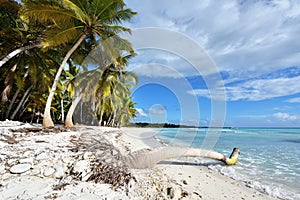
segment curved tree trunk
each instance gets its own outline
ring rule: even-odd
[[[8,98],[8,95],[13,85],[14,76],[17,66],[17,64],[15,64],[10,70],[10,71],[6,77],[4,82],[5,86],[5,87],[2,93],[2,102],[7,102]]]
[[[73,127],[74,125],[72,120],[73,114],[76,108],[82,97],[82,94],[79,95],[73,100],[71,105],[68,111],[65,121],[65,127]]]
[[[60,102],[61,104],[61,112],[62,118],[61,116],[61,121],[63,124],[65,120],[64,111],[64,100],[63,95]]]
[[[42,47],[40,43],[36,44],[30,45],[22,47],[21,47],[13,51],[4,57],[0,62],[0,68],[7,62],[12,58],[20,53],[24,51],[29,50],[36,47],[40,47],[38,48]]]
[[[20,91],[20,88],[18,88],[13,97],[8,108],[5,118],[8,119],[10,113],[13,105]],[[23,77],[22,81],[25,82],[26,78],[28,75],[29,69],[27,69],[27,70]]]
[[[86,37],[87,33],[86,32],[81,35],[81,36],[74,45],[69,51],[64,58],[64,59],[59,68],[56,74],[51,90],[47,99],[46,106],[44,111],[43,126],[44,127],[53,127],[54,125],[53,121],[52,120],[50,111],[51,107],[52,100],[56,90],[61,73],[68,60],[84,39]]]
[[[12,107],[15,102],[18,95],[20,91],[20,89],[18,88],[13,97],[10,103],[7,111],[6,114],[5,118],[8,119],[9,117],[9,115],[11,111]]]
[[[170,146],[165,147],[159,147],[152,149],[145,149],[139,150],[130,154],[124,158],[127,165],[131,168],[139,169],[150,168],[154,167],[158,162],[169,159],[173,158],[186,157],[200,157],[209,158],[221,161],[228,165],[234,165],[237,161],[239,153],[240,155],[240,151],[238,148],[234,148],[229,158],[222,154],[211,150],[207,150],[196,148],[182,147]]]
[[[12,121],[15,117],[15,116],[19,111],[21,107],[29,95],[29,93],[33,87],[33,85],[31,85],[26,91],[18,105],[14,112],[11,116],[10,118]]]
[[[32,116],[30,122],[31,123],[32,123],[35,116],[36,107],[34,107],[32,112]]]

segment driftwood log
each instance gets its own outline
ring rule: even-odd
[[[169,146],[159,147],[151,149],[144,149],[136,151],[124,157],[124,159],[129,168],[142,169],[147,168],[151,168],[161,161],[173,158],[188,157],[200,157],[209,158],[221,161],[227,165],[233,165],[237,162],[240,151],[238,148],[234,148],[229,158],[222,154],[211,150],[207,150],[196,148],[183,147]]]

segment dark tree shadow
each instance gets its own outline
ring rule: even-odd
[[[212,162],[200,163],[196,163],[184,161],[162,161],[157,164],[160,165],[158,164],[174,165],[179,165],[194,166],[205,166],[207,167],[213,165],[220,165],[225,166],[225,164],[221,162]]]

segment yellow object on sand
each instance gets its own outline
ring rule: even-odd
[[[226,161],[226,165],[235,165],[237,163],[238,159],[237,157],[232,157],[234,158],[231,158],[227,160]]]

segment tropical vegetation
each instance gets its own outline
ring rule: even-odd
[[[114,126],[121,126],[128,123],[135,116],[136,112],[131,96],[131,89],[137,82],[137,77],[131,72],[126,71],[129,60],[135,54],[130,43],[117,35],[122,32],[131,32],[128,28],[122,26],[122,22],[130,20],[136,13],[129,9],[122,0],[24,0],[20,3],[12,0],[0,0],[0,91],[1,95],[0,110],[0,120],[12,119],[30,122],[43,122],[43,127],[50,127],[57,123],[65,123],[67,127],[72,127],[74,122],[88,124]],[[97,49],[97,54],[90,54]]]

